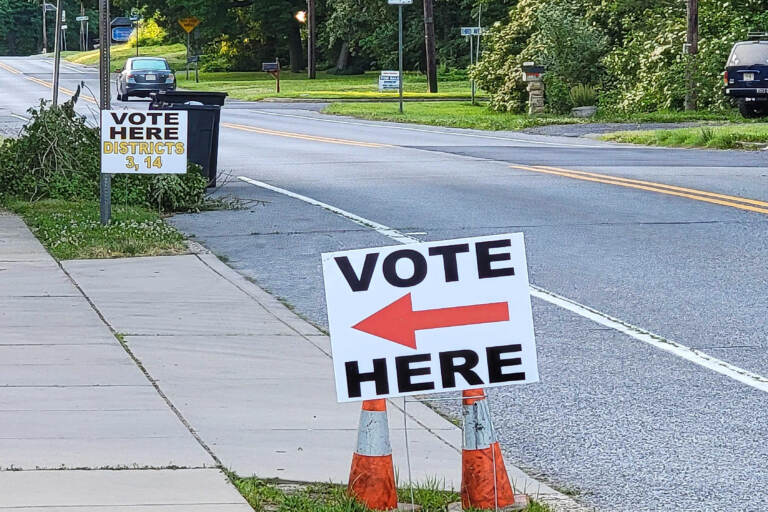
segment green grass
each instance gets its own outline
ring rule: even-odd
[[[653,130],[618,132],[604,135],[602,139],[617,142],[672,147],[688,147],[722,149],[730,149],[734,148],[751,149],[750,143],[768,143],[768,123],[760,124],[734,124],[719,126],[710,126],[665,130]]]
[[[468,102],[409,102],[404,105],[404,114],[399,114],[399,105],[395,103],[335,103],[326,108],[325,113],[351,116],[365,119],[424,124],[430,125],[488,130],[518,130],[531,127],[555,124],[573,124],[581,121],[565,116],[552,116],[548,115],[536,116],[496,112],[483,105],[473,105]]]
[[[330,484],[286,485],[281,485],[273,481],[267,481],[254,478],[242,478],[230,474],[231,479],[236,487],[256,512],[367,512],[366,508],[346,496],[346,487]],[[460,500],[458,493],[441,490],[439,484],[432,482],[414,489],[414,502],[422,507],[422,512],[444,512],[449,504]],[[410,490],[401,488],[398,492],[400,502],[411,503]],[[534,502],[525,512],[549,512],[548,508]]]
[[[76,202],[57,200],[46,200],[37,202],[9,202],[6,207],[22,216],[32,231],[53,256],[61,260],[165,255],[180,254],[186,251],[184,237],[172,227],[165,223],[158,213],[137,207],[113,205],[112,223],[104,228],[99,221],[99,205],[98,201]]]
[[[484,104],[472,105],[468,102],[407,102],[404,107],[404,114],[399,114],[399,106],[395,103],[335,103],[326,108],[325,113],[351,116],[364,119],[413,123],[441,126],[487,130],[515,130],[555,124],[600,123],[643,123],[647,122],[666,123],[700,121],[724,121],[736,119],[736,114],[729,111],[721,112],[697,111],[687,112],[662,111],[651,113],[622,115],[618,114],[602,114],[590,119],[580,119],[562,115],[537,115],[515,114],[493,111]]]
[[[370,72],[360,75],[334,75],[319,71],[315,80],[308,80],[305,73],[292,73],[284,70],[281,74],[281,91],[278,95],[275,89],[275,81],[268,73],[258,72],[230,72],[200,73],[200,83],[195,83],[193,74],[190,72],[190,80],[186,80],[185,73],[177,73],[178,86],[183,89],[227,92],[231,98],[243,100],[256,101],[267,98],[316,99],[397,99],[397,92],[378,92],[378,72]],[[404,95],[409,98],[469,98],[471,93],[469,82],[465,80],[443,80],[439,82],[439,91],[436,95],[427,93],[427,84],[425,76],[417,73],[405,73],[404,88]]]
[[[186,64],[186,47],[182,44],[140,47],[140,56],[154,56],[165,57],[169,62],[172,68],[178,70],[185,68]],[[136,55],[136,48],[124,44],[122,45],[116,45],[111,47],[111,65],[112,71],[119,68],[122,68],[126,60]],[[62,52],[63,58],[68,61],[85,65],[96,66],[99,64],[99,49],[86,52],[76,52],[74,51]]]

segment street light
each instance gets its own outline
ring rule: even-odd
[[[298,22],[303,24],[307,22],[307,12],[305,11],[298,11],[294,16],[295,18]]]
[[[47,28],[46,24],[47,22],[46,11],[56,11],[56,6],[50,3],[43,1],[42,6],[42,21],[43,43],[43,49],[42,53],[45,54],[47,53]]]

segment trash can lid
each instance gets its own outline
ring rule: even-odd
[[[153,102],[170,103],[181,103],[198,102],[204,105],[209,105],[224,106],[225,98],[229,95],[225,92],[184,91],[175,90],[177,91],[160,91],[153,95]]]

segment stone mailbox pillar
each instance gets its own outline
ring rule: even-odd
[[[523,75],[523,81],[527,83],[527,90],[529,95],[528,104],[528,113],[532,115],[544,113],[545,109],[545,104],[544,99],[545,89],[542,77],[544,70],[544,66],[537,66],[532,62],[525,62],[522,67]]]

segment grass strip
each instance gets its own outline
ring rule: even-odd
[[[140,207],[113,205],[112,222],[107,226],[101,226],[99,219],[99,203],[95,201],[76,202],[60,200],[45,200],[37,202],[10,201],[5,207],[20,215],[47,250],[59,260],[171,255],[184,253],[187,249],[182,235],[175,229],[164,222],[158,213]]]
[[[337,75],[319,72],[316,79],[309,80],[305,73],[292,73],[284,70],[281,74],[281,92],[276,94],[275,81],[268,73],[258,72],[208,72],[200,73],[200,83],[196,83],[192,73],[189,81],[185,77],[185,73],[177,73],[177,80],[180,88],[194,90],[227,92],[231,98],[250,101],[256,101],[268,98],[305,99],[316,100],[339,99],[397,99],[398,91],[378,92],[378,72],[368,72],[358,75]],[[439,93],[430,95],[425,75],[417,73],[405,73],[404,88],[404,95],[409,98],[431,98],[454,99],[469,98],[471,93],[469,82],[465,80],[444,79],[439,82]]]
[[[140,56],[165,57],[173,69],[178,70],[184,69],[186,65],[186,47],[182,44],[172,44],[166,45],[140,47]],[[112,71],[118,68],[122,68],[127,59],[136,55],[136,48],[125,44],[112,46],[110,50]],[[63,58],[68,61],[84,65],[95,66],[99,65],[99,49],[85,52],[73,51],[62,52]]]
[[[400,115],[398,103],[333,103],[325,109],[324,113],[342,115],[371,120],[389,121],[461,128],[468,128],[486,130],[519,130],[532,127],[556,124],[576,124],[580,120],[564,116],[530,116],[522,114],[503,113],[492,110],[483,104],[473,105],[469,102],[409,102],[404,105],[404,113]]]
[[[300,485],[301,484],[285,484],[253,478],[246,478],[230,475],[232,482],[256,512],[368,512],[368,509],[348,497],[346,493],[346,487],[329,483]],[[414,488],[414,503],[422,506],[422,512],[446,512],[448,504],[460,501],[460,496],[455,492],[443,490],[438,482],[430,482]],[[549,508],[537,503],[532,503],[524,512],[550,512]],[[399,489],[399,502],[411,503],[410,489]]]
[[[709,126],[664,130],[652,130],[617,132],[606,134],[602,138],[607,141],[657,146],[719,149],[761,149],[762,144],[768,143],[768,124],[763,123],[759,124],[739,124],[719,126]]]
[[[625,114],[605,113],[589,119],[574,118],[564,115],[528,115],[494,111],[485,104],[472,105],[468,102],[409,102],[405,104],[403,115],[399,113],[398,103],[333,103],[325,109],[324,113],[349,116],[363,119],[412,123],[450,127],[486,130],[519,130],[541,126],[554,125],[593,123],[666,123],[708,121],[725,121],[737,119],[737,114],[730,111],[717,112],[703,111],[685,112],[665,111],[637,114]]]

